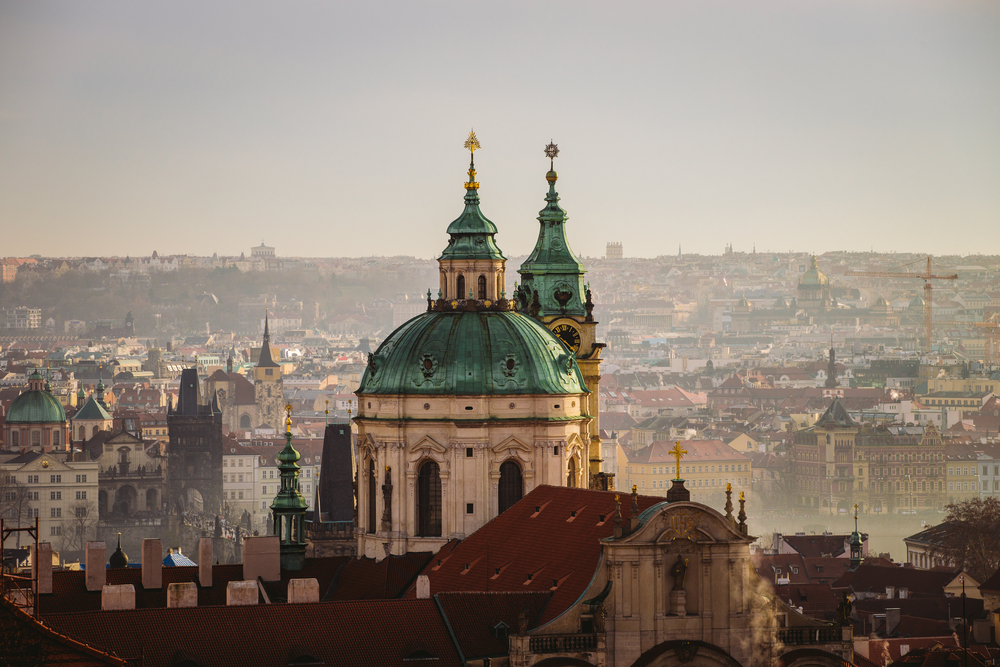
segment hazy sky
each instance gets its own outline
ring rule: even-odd
[[[1000,1],[841,0],[424,2],[194,1],[57,2],[5,0],[0,12],[0,256],[177,253],[235,255],[264,240],[282,255],[337,256],[379,254],[437,255],[446,243],[445,227],[462,209],[466,133],[474,126],[484,148],[476,154],[484,213],[499,226],[498,244],[509,256],[530,252],[546,187],[543,147],[551,138],[560,145],[559,186],[574,248],[581,255],[603,254],[606,241],[622,241],[627,255],[654,256],[683,250],[718,254],[729,240],[737,250],[890,250],[944,253],[1000,252]]]

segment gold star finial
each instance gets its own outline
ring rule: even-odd
[[[554,171],[554,158],[558,156],[559,152],[558,146],[550,140],[550,143],[545,147],[544,152],[545,155],[550,158],[550,170]]]
[[[476,150],[481,148],[480,142],[478,140],[474,131],[475,130],[471,130],[463,146],[472,153]]]
[[[676,475],[675,479],[680,479],[680,462],[682,457],[688,453],[687,450],[680,446],[680,441],[676,441],[675,447],[667,452],[676,458]]]
[[[470,130],[469,135],[463,146],[470,151],[470,167],[468,171],[469,180],[463,185],[467,191],[476,191],[479,187],[479,183],[475,181],[476,171],[474,165],[474,151],[481,148],[481,146],[474,132]]]

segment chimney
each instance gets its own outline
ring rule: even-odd
[[[142,580],[142,585],[144,589],[158,589],[162,588],[162,547],[159,539],[143,539],[142,544],[142,558],[141,562]]]
[[[199,543],[199,566],[199,583],[202,588],[212,588],[213,562],[213,550],[211,538],[200,538]]]
[[[907,599],[908,595],[908,588],[902,587],[898,589],[898,595],[899,599]]]
[[[430,597],[430,586],[429,577],[426,575],[419,575],[416,582],[416,599],[426,599]]]
[[[280,579],[280,546],[278,536],[247,537],[244,546],[243,576],[245,580],[256,582],[258,577],[265,581],[276,581]]]
[[[173,608],[197,607],[198,593],[197,585],[193,582],[182,582],[178,583],[172,583],[167,586],[167,608]]]
[[[135,587],[131,584],[124,585],[105,585],[102,589],[102,611],[111,610],[135,610]],[[88,567],[88,576],[91,571]]]
[[[36,546],[32,544],[31,562],[32,560],[32,577],[37,579],[37,594],[52,594],[52,551],[50,542],[42,542],[37,544],[37,554],[36,551]]]
[[[319,601],[319,587],[317,578],[309,579],[293,579],[289,581],[287,592],[287,602],[291,604],[298,603],[310,603]]]
[[[900,608],[886,608],[886,624],[885,635],[888,636],[895,632],[900,622]]]
[[[227,586],[226,602],[227,606],[239,606],[254,605],[258,603],[258,585],[256,580],[247,580],[243,581],[230,581]]]
[[[102,590],[106,582],[107,549],[105,542],[92,542],[88,541],[86,544],[85,556],[86,578],[86,587],[88,591],[98,591]]]
[[[886,586],[885,589],[886,599],[895,599],[895,586]]]

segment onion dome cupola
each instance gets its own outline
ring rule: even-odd
[[[287,413],[286,422],[286,444],[277,456],[279,473],[281,479],[279,491],[270,505],[274,521],[274,534],[279,537],[280,551],[280,562],[282,569],[296,571],[304,567],[306,543],[305,534],[305,514],[308,506],[301,492],[299,480],[300,468],[297,462],[302,456],[292,445],[291,422],[291,405],[287,405],[285,409]]]
[[[572,316],[585,317],[587,313],[586,292],[583,279],[585,268],[570,248],[565,229],[568,216],[558,203],[560,199],[555,187],[558,175],[554,168],[554,159],[560,150],[553,142],[545,148],[545,155],[550,158],[550,169],[546,175],[549,188],[545,198],[546,204],[539,214],[539,235],[534,249],[518,270],[521,277],[521,282],[516,294],[517,304],[522,311],[529,311],[537,317]]]
[[[449,301],[455,300],[498,301],[504,297],[505,271],[506,258],[496,244],[497,227],[480,211],[479,184],[476,180],[474,154],[481,146],[474,132],[470,133],[464,145],[470,152],[470,164],[464,197],[465,207],[461,215],[448,226],[449,242],[438,259],[440,273],[439,298]]]
[[[109,559],[109,567],[113,569],[125,568],[128,567],[129,562],[129,558],[122,548],[121,543],[121,534],[119,531],[118,536],[118,541],[116,550],[111,555]]]
[[[855,503],[854,510],[855,530],[851,534],[849,539],[850,559],[850,565],[849,570],[854,571],[862,564],[863,558],[863,540],[858,528],[858,505]]]

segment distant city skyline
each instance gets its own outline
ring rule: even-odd
[[[435,258],[446,245],[445,228],[461,211],[468,157],[461,144],[473,126],[483,146],[475,155],[483,212],[499,226],[498,243],[508,257],[525,256],[533,246],[546,187],[544,147],[551,139],[561,147],[555,166],[573,248],[580,256],[603,256],[606,241],[622,241],[626,257],[722,252],[726,244],[747,252],[893,251],[959,255],[1000,253],[1000,5],[990,1],[814,2],[763,0],[753,3],[461,3],[181,2],[153,4],[6,3],[0,9],[0,206],[5,256],[77,256],[179,254],[237,256],[263,240],[284,256],[327,257],[398,255]]]

